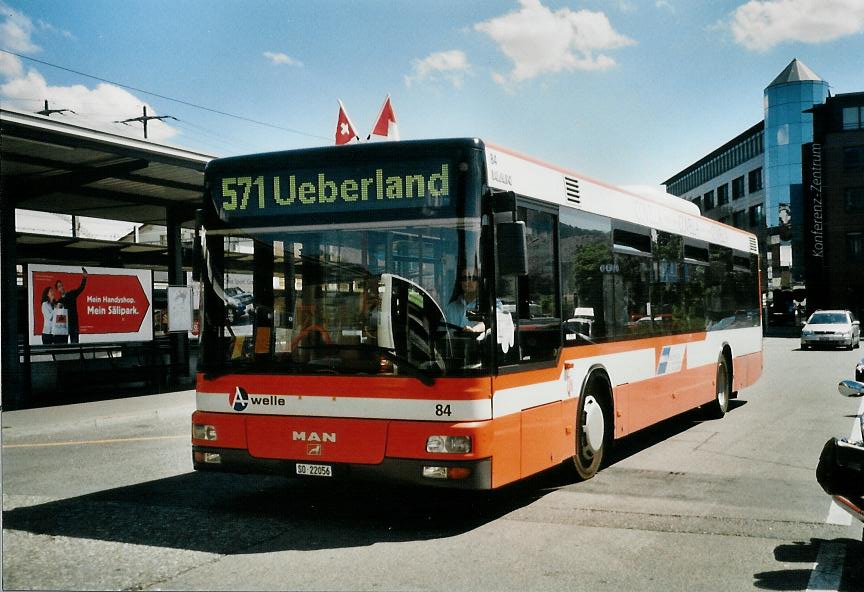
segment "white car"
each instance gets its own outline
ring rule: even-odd
[[[860,326],[859,321],[855,320],[849,310],[818,310],[810,316],[801,333],[801,349],[807,349],[812,346],[828,346],[832,347],[843,346],[849,349],[859,346],[860,340]]]

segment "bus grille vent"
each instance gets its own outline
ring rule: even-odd
[[[758,254],[758,242],[756,238],[755,237],[751,237],[749,238],[750,244],[750,252],[756,254]]]
[[[568,201],[577,204],[581,203],[579,183],[577,179],[565,176],[565,192]]]

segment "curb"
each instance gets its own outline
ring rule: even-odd
[[[190,417],[195,408],[195,390],[161,394],[33,409],[2,412],[2,436],[6,438],[65,431],[75,428],[90,427],[98,429],[134,421],[149,420],[165,420],[184,415]]]

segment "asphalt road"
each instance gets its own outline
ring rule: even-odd
[[[725,419],[705,422],[692,412],[620,442],[611,463],[592,480],[574,484],[565,471],[556,470],[491,494],[473,494],[250,476],[198,474],[191,471],[188,417],[184,414],[152,414],[86,424],[3,431],[3,589],[412,590],[804,590],[809,589],[864,590],[864,547],[861,528],[833,510],[813,477],[819,453],[829,436],[849,433],[861,402],[837,395],[836,381],[850,377],[861,351],[798,351],[797,339],[765,339],[765,371],[758,384],[742,393]]]

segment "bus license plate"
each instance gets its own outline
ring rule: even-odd
[[[310,464],[298,463],[296,466],[296,474],[305,476],[328,477],[332,477],[332,468],[330,465]]]

